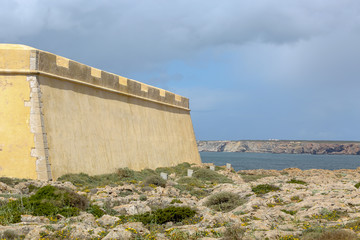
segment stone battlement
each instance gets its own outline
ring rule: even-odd
[[[63,57],[47,52],[23,45],[7,44],[0,44],[0,55],[17,52],[18,57],[22,58],[22,64],[19,65],[18,58],[14,59],[17,62],[6,62],[2,61],[0,56],[0,74],[38,74],[48,76],[62,80],[74,82],[116,93],[139,98],[175,107],[189,110],[189,99],[165,90],[158,88],[130,79],[111,73],[97,69]]]

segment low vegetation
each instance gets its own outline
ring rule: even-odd
[[[189,207],[182,207],[170,206],[162,209],[157,209],[156,211],[148,212],[142,214],[126,216],[120,216],[120,218],[124,222],[141,222],[146,225],[151,224],[163,224],[168,222],[172,222],[176,223],[181,222],[185,220],[195,216],[196,213],[197,212]]]
[[[24,237],[19,236],[15,231],[11,230],[6,230],[0,234],[0,239],[8,240],[17,239],[21,239]]]
[[[262,178],[273,176],[273,175],[253,174],[248,174],[240,173],[241,178],[245,181],[243,182],[251,182],[256,181]]]
[[[318,213],[320,214],[315,214],[311,216],[311,218],[316,219],[324,219],[330,221],[336,221],[342,217],[345,216],[347,216],[347,213],[340,211],[336,210],[330,211],[328,209],[324,208]]]
[[[174,167],[158,168],[154,170],[150,169],[146,169],[139,171],[132,170],[128,168],[122,168],[118,169],[115,173],[90,176],[84,173],[76,174],[68,174],[61,176],[58,180],[63,182],[68,181],[72,183],[76,186],[85,189],[89,189],[108,185],[112,186],[117,185],[122,185],[129,182],[135,183],[137,182],[144,181],[149,178],[153,176],[159,176],[160,172],[164,172],[168,174],[175,173],[177,177],[187,176],[187,169],[191,169],[195,170],[200,168],[191,168],[191,165],[188,163],[181,163]]]
[[[123,181],[121,179],[117,174],[107,174],[92,176],[88,176],[90,175],[83,173],[79,173],[81,174],[68,174],[64,175],[59,178],[58,177],[58,181],[64,181],[62,182],[68,181],[72,183],[76,186],[82,188],[94,188],[107,185],[111,185],[122,184]]]
[[[244,237],[245,231],[246,230],[241,227],[237,225],[230,225],[232,226],[228,226],[225,231],[224,234],[223,240],[242,240]]]
[[[207,181],[213,184],[226,183],[230,183],[234,182],[225,176],[209,169],[200,168],[193,173],[193,177],[203,181]]]
[[[276,186],[268,184],[262,184],[258,185],[254,187],[252,187],[252,190],[255,194],[260,195],[275,191],[280,191],[280,188]]]
[[[18,184],[18,183],[28,181],[25,179],[12,178],[6,177],[0,177],[0,182],[5,183],[7,185],[12,187]]]
[[[290,179],[292,180],[287,181],[287,183],[293,184],[297,184],[306,185],[308,184],[304,181],[295,179]]]
[[[177,174],[175,175],[179,177],[183,176],[187,176],[187,170],[190,169],[199,169],[197,168],[193,168],[191,167],[192,165],[188,163],[185,162],[185,163],[178,164],[177,166],[173,167],[161,167],[156,169],[155,171],[157,174],[161,174],[159,173],[162,172],[169,174]]]
[[[205,186],[205,182],[199,179],[190,177],[184,177],[180,178],[177,182],[180,184],[184,184],[191,187],[204,188]]]
[[[11,201],[5,204],[0,207],[0,224],[4,225],[11,223],[16,223],[21,221],[21,215],[28,214],[38,216],[56,216],[58,213],[66,217],[75,216],[79,214],[81,210],[85,210],[88,206],[88,202],[87,198],[76,193],[68,189],[63,188],[59,188],[52,186],[48,185],[39,189],[33,196],[29,197],[20,198],[19,200]]]
[[[144,180],[144,185],[147,186],[156,186],[165,187],[166,185],[166,180],[165,180],[159,176],[157,175],[153,175],[151,176],[150,176],[145,179]]]
[[[105,215],[106,211],[103,210],[103,209],[96,205],[91,205],[87,210],[87,212],[92,214],[93,215],[98,218],[103,217],[101,216]]]
[[[287,214],[291,215],[295,215],[297,212],[298,211],[292,210],[281,209],[281,211]]]
[[[59,178],[63,181],[71,181],[76,187],[76,192],[64,187],[75,188],[68,183],[50,183],[62,187],[44,186],[45,182],[6,178],[0,178],[2,189],[0,197],[0,224],[4,225],[0,231],[0,239],[19,239],[30,238],[24,227],[36,235],[35,239],[75,239],[79,226],[84,226],[79,239],[89,239],[116,238],[117,233],[125,234],[132,239],[152,239],[193,240],[211,238],[226,240],[235,239],[276,239],[281,240],[344,239],[354,240],[360,232],[360,222],[358,214],[360,207],[355,196],[358,191],[354,186],[354,179],[360,179],[360,172],[356,170],[326,171],[327,182],[324,185],[323,170],[313,170],[291,173],[286,176],[280,175],[281,171],[252,170],[235,173],[223,167],[215,168],[220,171],[213,171],[204,166],[196,166],[184,163],[174,167],[160,168],[154,170],[146,169],[138,172],[124,167],[111,174],[92,176],[85,174],[69,174]],[[159,176],[162,171],[169,175],[169,180],[164,180]],[[338,175],[345,175],[349,177],[340,179],[344,187],[340,189]],[[187,169],[194,170],[193,177],[187,177]],[[26,219],[20,215],[46,216],[41,218],[27,216]],[[30,230],[34,228],[40,229],[38,233]],[[238,173],[244,179],[245,183],[240,179]],[[202,201],[203,206],[196,206]],[[74,219],[69,217],[80,215]],[[25,221],[35,221],[30,224]],[[264,177],[268,178],[255,182]],[[24,222],[19,224],[22,217]]]
[[[314,229],[310,229],[304,232],[304,233],[300,239],[303,240],[357,240],[359,239],[356,234],[356,233],[342,229],[321,229],[318,228]]]
[[[247,199],[242,198],[237,194],[236,194],[229,192],[221,192],[213,195],[209,197],[205,203],[205,207],[206,206],[216,211],[228,212],[245,203]]]

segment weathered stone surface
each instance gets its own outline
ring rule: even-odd
[[[114,207],[113,209],[121,214],[128,215],[141,214],[151,210],[149,206],[148,207],[145,203],[139,202],[141,203],[130,204],[122,205]]]
[[[49,223],[50,221],[47,217],[39,216],[25,215],[21,215],[21,220],[22,222],[35,223]]]
[[[97,220],[97,221],[101,226],[106,227],[114,226],[115,224],[119,219],[118,217],[107,215],[103,215],[102,217]]]
[[[127,231],[124,227],[120,226],[118,226],[110,230],[110,232],[102,239],[107,240],[111,240],[115,239],[124,240],[128,240],[132,239],[132,235],[130,231]]]

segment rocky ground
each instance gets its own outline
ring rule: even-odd
[[[360,234],[360,198],[357,184],[360,180],[360,169],[352,170],[312,170],[286,169],[281,171],[271,170],[257,170],[235,171],[217,167],[215,172],[208,169],[209,165],[205,164],[201,166],[190,166],[194,171],[193,177],[183,177],[187,173],[169,169],[160,170],[170,173],[165,185],[154,183],[146,184],[146,180],[141,181],[128,178],[120,183],[103,186],[89,187],[85,184],[81,184],[65,181],[54,181],[46,182],[30,180],[12,181],[6,178],[0,178],[0,200],[2,205],[0,212],[0,236],[4,239],[198,239],[357,239]],[[86,198],[91,206],[99,206],[100,214],[90,210],[81,210],[78,216],[65,217],[60,214],[49,216],[35,216],[23,213],[18,221],[6,222],[12,203],[35,194],[38,189],[47,185],[69,189]],[[160,224],[153,222],[149,224],[138,221],[133,217],[169,207],[189,207],[197,212],[195,216],[177,221],[170,221]],[[329,234],[336,238],[324,238],[325,234]]]

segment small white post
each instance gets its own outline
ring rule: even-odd
[[[168,178],[168,174],[163,172],[161,172],[160,175],[160,177],[164,179],[165,180],[169,179]]]
[[[188,169],[187,171],[187,175],[188,177],[192,177],[194,171],[192,169]]]
[[[215,166],[210,166],[210,170],[215,171]]]
[[[227,169],[231,169],[231,164],[229,163],[227,163],[226,166]]]

